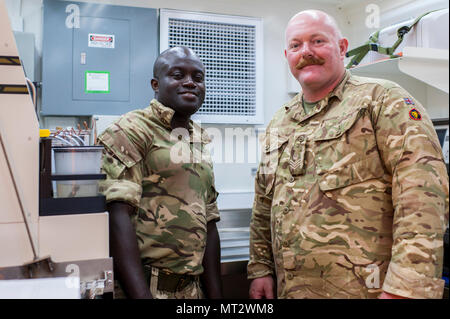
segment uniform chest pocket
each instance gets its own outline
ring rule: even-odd
[[[276,136],[272,137],[268,136],[270,137],[266,137],[265,146],[263,152],[263,156],[261,160],[261,164],[259,173],[263,177],[265,182],[266,188],[265,194],[268,195],[272,190],[274,186],[276,177],[276,173],[278,168],[281,155],[288,141],[288,137],[284,137]]]
[[[313,135],[313,140],[315,144],[315,157],[316,171],[319,176],[319,188],[324,191],[345,187],[371,179],[380,178],[384,173],[383,166],[379,155],[374,132],[367,106],[364,106],[338,117],[325,120]]]
[[[305,161],[306,141],[307,139],[305,135],[299,135],[294,137],[294,141],[292,147],[290,151],[289,166],[290,174],[293,176],[303,175],[305,172]]]

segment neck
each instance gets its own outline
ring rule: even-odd
[[[181,128],[189,129],[189,126],[190,116],[181,115],[177,113],[175,113],[172,118],[171,123],[171,127],[172,129]]]
[[[344,69],[340,76],[323,85],[320,87],[316,87],[313,85],[310,86],[306,85],[302,85],[303,96],[306,101],[311,103],[319,101],[325,97],[336,88],[343,78],[345,74],[345,70]]]

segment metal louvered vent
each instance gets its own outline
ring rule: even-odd
[[[206,123],[232,123],[259,124],[263,123],[262,102],[261,95],[262,91],[262,23],[260,19],[187,12],[163,9],[160,15],[161,28],[160,47],[161,52],[168,48],[176,46],[187,46],[194,50],[206,67],[206,96],[204,104],[193,118]]]

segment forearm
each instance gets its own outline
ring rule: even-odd
[[[115,275],[128,298],[137,299],[152,298],[149,290],[149,286],[145,279],[135,232],[130,220],[130,205],[116,202],[108,206],[109,210],[110,230],[110,246],[111,254],[113,258]]]
[[[206,297],[210,299],[219,299],[223,297],[222,289],[221,276],[220,240],[215,221],[210,221],[207,226],[207,239],[204,257],[202,265],[203,265],[204,271],[200,278],[200,279],[205,290]]]
[[[265,196],[256,193],[255,198],[250,226],[250,258],[248,268],[248,278],[252,279],[274,274],[274,266],[272,249],[270,217],[270,207]]]

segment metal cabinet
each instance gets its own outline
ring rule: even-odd
[[[42,101],[41,115],[89,116],[94,114],[103,115],[119,115],[134,109],[147,106],[154,94],[149,83],[152,77],[153,64],[159,52],[158,27],[157,9],[154,9],[50,0],[44,0],[43,15]]]

